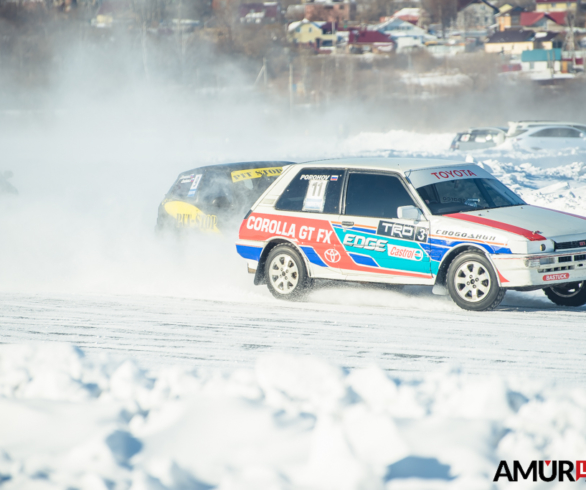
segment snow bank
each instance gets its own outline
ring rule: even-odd
[[[563,211],[571,212],[586,216],[586,155],[583,155],[582,160],[554,167],[543,168],[528,162],[523,163],[511,162],[502,163],[497,160],[488,159],[479,163],[521,196],[524,200],[530,204],[542,206]]]
[[[362,132],[355,136],[349,138],[342,143],[341,148],[342,153],[347,153],[359,156],[388,150],[406,153],[401,156],[417,156],[433,154],[447,150],[454,137],[453,133],[431,133],[427,134],[401,130],[393,130],[385,133],[373,132]],[[444,155],[444,158],[449,158],[459,160],[464,159],[460,156],[453,153]]]
[[[453,370],[414,378],[393,378],[375,366],[349,372],[316,359],[274,354],[259,358],[254,370],[195,372],[176,367],[146,373],[129,361],[121,363],[106,359],[90,363],[79,349],[63,344],[43,345],[2,345],[0,351],[0,481],[6,490],[29,488],[39,489],[136,490],[184,489],[365,489],[426,488],[489,489],[500,459],[575,459],[586,451],[586,388],[562,389],[549,385],[499,377],[470,377]]]

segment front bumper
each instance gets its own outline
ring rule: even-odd
[[[577,282],[586,280],[586,254],[583,250],[572,252],[571,250],[558,253],[527,255],[495,255],[490,256],[497,270],[502,288],[548,287],[558,284]]]

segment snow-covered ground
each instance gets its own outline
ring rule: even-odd
[[[0,399],[0,487],[8,489],[322,489],[484,489],[509,487],[491,482],[500,460],[581,459],[586,449],[585,308],[556,308],[541,292],[509,294],[495,312],[473,313],[460,310],[446,297],[433,296],[428,288],[407,287],[397,292],[362,286],[332,287],[314,292],[305,303],[283,304],[252,282],[229,239],[206,242],[153,237],[157,203],[178,173],[201,162],[276,158],[296,161],[342,155],[425,155],[477,162],[495,174],[531,203],[586,215],[586,155],[570,150],[553,154],[529,154],[498,150],[465,154],[447,152],[453,134],[398,131],[359,134],[341,140],[336,136],[304,134],[284,140],[270,131],[264,148],[241,125],[221,138],[208,120],[210,136],[199,133],[191,145],[187,128],[168,134],[150,132],[139,124],[127,132],[112,131],[100,142],[89,129],[77,138],[64,138],[62,131],[26,134],[28,138],[0,136],[8,157],[2,169],[12,169],[19,196],[0,200],[0,343]],[[536,483],[534,488],[549,488],[554,485]]]
[[[316,358],[276,354],[260,355],[252,368],[231,370],[227,373],[211,370],[191,370],[176,366],[149,372],[142,371],[130,360],[115,363],[105,358],[90,363],[80,350],[64,344],[1,346],[0,350],[0,445],[0,480],[6,490],[29,488],[129,489],[338,489],[494,489],[491,482],[499,460],[577,459],[586,451],[586,388],[563,389],[545,382],[510,379],[495,375],[473,376],[452,369],[410,377],[391,375],[375,365],[348,371]],[[521,482],[510,487],[526,487]]]

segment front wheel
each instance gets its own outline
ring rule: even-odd
[[[452,299],[457,305],[466,310],[479,311],[491,310],[497,307],[505,296],[506,290],[500,287],[495,271],[489,260],[482,253],[472,252],[465,252],[456,257],[449,267],[447,281],[448,290]]]
[[[266,282],[271,293],[278,299],[293,300],[299,299],[306,293],[310,286],[310,280],[303,260],[297,251],[290,245],[283,244],[277,246],[271,250],[267,258],[265,269]]]
[[[582,281],[580,282],[568,283],[550,287],[544,289],[544,292],[551,301],[556,304],[562,306],[568,306],[577,307],[586,304],[586,281]]]

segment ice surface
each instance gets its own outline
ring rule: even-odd
[[[390,376],[376,366],[347,371],[314,357],[273,354],[259,357],[254,369],[233,370],[218,377],[174,366],[145,372],[129,361],[89,361],[81,350],[64,344],[0,345],[0,447],[0,479],[7,490],[29,488],[129,489],[370,489],[419,488],[488,489],[500,458],[519,459],[574,459],[586,450],[586,391],[583,387],[566,390],[545,382],[528,383],[496,376],[471,376],[451,370],[413,377]]]

